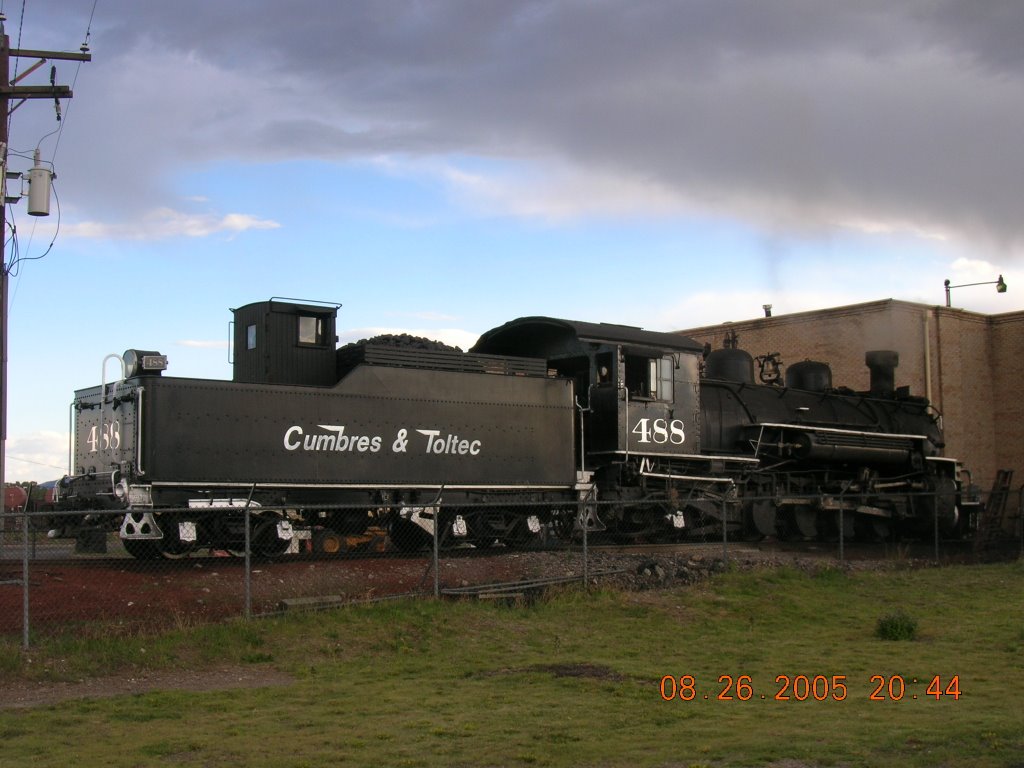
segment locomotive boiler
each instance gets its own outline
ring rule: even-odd
[[[344,538],[374,525],[387,530],[396,546],[417,547],[432,532],[481,545],[522,543],[544,531],[571,536],[584,529],[625,539],[717,535],[832,536],[838,531],[874,536],[914,532],[937,520],[948,533],[956,527],[956,463],[941,457],[941,432],[927,402],[893,387],[894,352],[868,355],[877,372],[868,393],[834,389],[823,364],[790,366],[789,386],[754,384],[749,355],[736,349],[711,351],[685,336],[624,326],[540,317],[520,318],[485,333],[468,353],[424,343],[374,339],[336,349],[337,305],[274,299],[233,310],[233,378],[226,381],[165,376],[166,358],[154,352],[126,351],[117,380],[75,392],[72,472],[59,484],[63,507],[94,510],[88,521],[116,526],[128,552],[139,558],[180,556],[204,547],[239,551],[245,544],[247,516],[254,551],[278,554],[306,539],[320,552],[340,551]],[[72,535],[81,518],[56,514],[51,522],[57,535]]]

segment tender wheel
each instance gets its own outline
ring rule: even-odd
[[[389,531],[389,537],[394,547],[403,552],[413,552],[423,549],[430,542],[430,538],[424,530],[415,524],[401,518],[396,518],[390,522]]]
[[[164,537],[155,542],[161,556],[167,559],[180,559],[186,557],[196,549],[196,543],[192,541],[182,541],[179,536],[178,523],[169,520],[163,527]]]
[[[504,539],[506,546],[513,548],[524,548],[537,545],[542,539],[541,526],[539,518],[535,517],[520,518],[516,521],[508,535]],[[532,530],[531,523],[533,527],[541,527],[541,530]]]
[[[283,554],[288,548],[291,542],[289,539],[280,539],[277,529],[278,519],[268,519],[257,524],[252,537],[252,550],[257,554],[268,557]]]
[[[344,539],[338,532],[328,529],[316,531],[313,537],[313,546],[314,552],[322,554],[335,555],[344,552],[346,548]]]
[[[145,561],[149,561],[161,559],[162,555],[158,540],[122,539],[122,543],[127,553],[135,559]]]
[[[491,547],[498,543],[505,541],[512,531],[516,521],[501,511],[495,512],[476,512],[468,517],[468,523],[470,539],[475,546],[482,548]]]
[[[337,532],[341,532],[345,535],[356,536],[363,534],[369,526],[370,522],[370,518],[364,513],[358,513],[349,511],[333,515],[325,525]]]

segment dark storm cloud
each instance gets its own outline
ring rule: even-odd
[[[342,158],[386,154],[425,156],[452,153],[527,160],[555,158],[588,174],[651,182],[678,195],[686,205],[753,220],[762,225],[818,231],[845,224],[967,234],[1006,244],[1020,240],[1024,157],[1018,146],[1024,123],[1024,4],[1016,2],[892,2],[822,3],[815,0],[664,0],[531,2],[464,0],[460,2],[338,2],[330,0],[145,3],[100,0],[93,28],[94,63],[83,73],[74,108],[80,120],[75,162],[116,163],[135,170],[120,186],[137,204],[162,197],[161,174],[226,158],[254,161],[303,157]],[[63,29],[81,28],[91,3],[63,0]],[[94,159],[82,161],[77,152],[91,147]]]

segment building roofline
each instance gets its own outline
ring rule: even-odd
[[[680,329],[678,333],[694,335],[728,326],[733,327],[774,324],[781,325],[804,322],[810,317],[856,315],[896,308],[918,311],[930,311],[940,315],[951,315],[966,319],[991,323],[1000,323],[1024,321],[1024,310],[993,314],[989,314],[958,308],[889,298],[868,302],[817,309],[785,314],[776,314],[769,317],[757,317],[733,321],[729,321]]]

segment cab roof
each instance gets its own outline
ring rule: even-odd
[[[604,323],[593,323],[539,316],[517,318],[483,334],[471,351],[480,353],[527,356],[546,355],[554,347],[571,346],[575,344],[605,344],[692,353],[703,353],[703,345],[689,337],[678,334],[644,330],[638,327]]]

